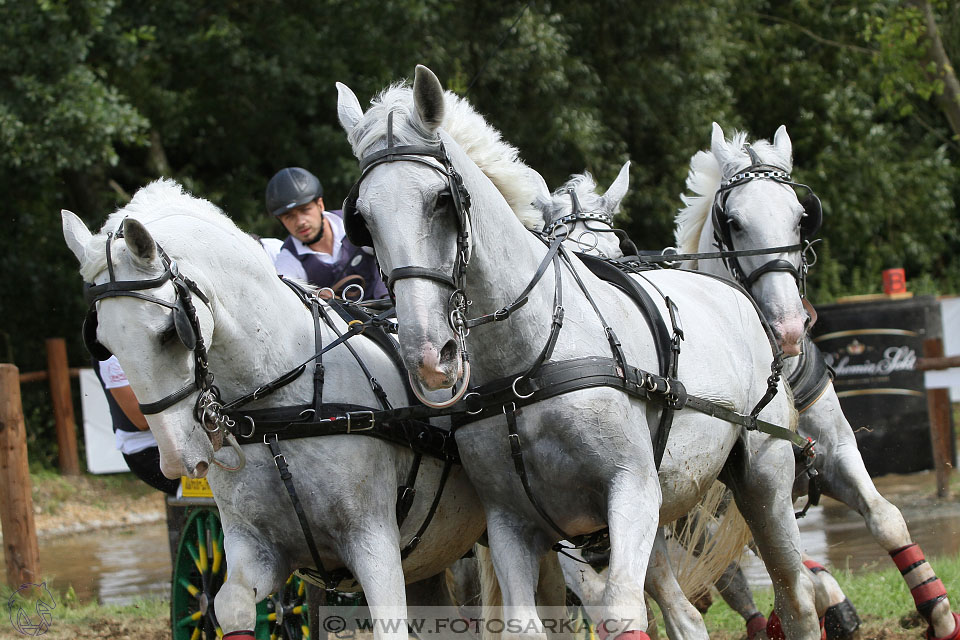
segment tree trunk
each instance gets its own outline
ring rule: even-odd
[[[934,75],[927,72],[933,79],[943,80],[944,85],[944,91],[936,96],[936,103],[947,119],[954,136],[960,137],[960,84],[950,60],[944,48],[934,14],[929,0],[909,0],[910,4],[918,8],[924,16],[926,34],[929,45],[926,56],[928,62],[935,62],[937,71]]]

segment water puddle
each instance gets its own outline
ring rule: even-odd
[[[95,601],[106,604],[127,604],[138,598],[159,595],[169,597],[170,590],[171,564],[167,530],[165,521],[126,528],[112,528],[91,532],[60,537],[39,538],[41,572],[58,591],[64,592],[72,585],[80,602]],[[5,569],[0,557],[0,572]]]

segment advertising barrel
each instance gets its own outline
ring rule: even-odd
[[[942,336],[939,301],[931,295],[906,299],[883,299],[817,306],[819,317],[813,331],[814,340],[835,372],[834,385],[845,415],[854,430],[860,451],[867,469],[872,476],[920,471],[934,468],[924,373],[915,369],[916,360],[923,355],[923,340]]]

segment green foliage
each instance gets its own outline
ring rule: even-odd
[[[58,211],[70,208],[95,228],[136,189],[165,174],[221,206],[245,228],[263,235],[281,235],[281,228],[263,212],[263,189],[267,178],[282,166],[305,165],[322,178],[328,208],[337,208],[358,171],[336,117],[335,80],[348,84],[364,102],[388,84],[410,76],[416,63],[428,64],[450,89],[466,96],[553,186],[585,168],[607,185],[625,160],[632,160],[631,187],[620,222],[643,248],[672,244],[672,226],[691,155],[708,145],[712,120],[766,139],[785,123],[795,144],[795,178],[814,187],[825,205],[824,239],[810,280],[811,298],[824,303],[839,295],[880,291],[880,269],[896,264],[905,267],[913,291],[948,293],[960,288],[960,223],[956,214],[958,145],[935,101],[940,85],[927,75],[922,23],[915,5],[892,0],[824,2],[607,0],[595,3],[554,0],[472,3],[443,0],[291,0],[137,3],[126,0],[0,0],[0,187],[6,211],[0,242],[0,316],[0,357],[28,371],[45,368],[44,337],[67,336],[72,365],[88,362],[77,337],[84,310],[74,259],[61,242]],[[47,392],[38,384],[25,395],[33,456],[53,461]],[[947,54],[960,55],[960,8],[940,0],[933,5]]]

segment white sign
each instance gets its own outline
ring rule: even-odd
[[[127,472],[129,469],[120,451],[116,449],[109,406],[104,389],[92,369],[86,368],[80,370],[79,376],[82,406],[83,423],[87,468],[90,473],[99,474]]]
[[[960,355],[960,297],[941,298],[941,312],[944,352],[944,356],[953,356]],[[952,368],[947,370],[933,371],[927,371],[924,376],[925,386],[930,389],[939,388],[949,388],[951,402],[960,402],[960,368]]]

